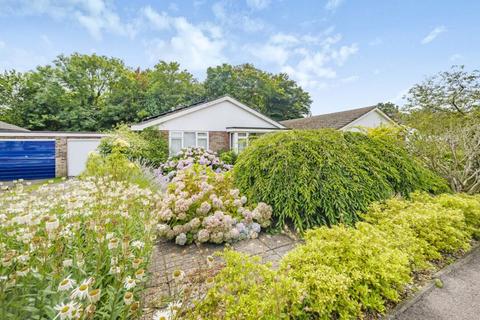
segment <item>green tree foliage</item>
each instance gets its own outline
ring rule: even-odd
[[[400,107],[394,103],[390,102],[380,102],[375,106],[387,115],[392,119],[398,122],[402,121],[401,120],[401,114]]]
[[[216,98],[227,93],[278,120],[300,117],[308,113],[311,101],[308,94],[284,74],[273,75],[257,69],[250,65],[235,67],[225,65],[209,69],[207,80],[202,83],[186,70],[182,70],[177,62],[160,62],[150,69],[134,70],[128,67],[119,59],[95,55],[87,55],[75,53],[69,56],[60,55],[50,65],[40,66],[31,72],[21,73],[11,70],[0,75],[0,120],[33,130],[96,131],[113,128],[122,123],[134,123],[177,107]]]
[[[260,70],[249,64],[234,66],[228,64],[224,64],[220,66],[208,68],[207,73],[207,77],[204,84],[208,100],[227,94],[252,107],[272,118],[276,120],[283,120],[303,117],[309,113],[311,101],[309,94],[300,87],[284,73],[277,74],[273,74]]]
[[[480,109],[480,70],[476,70],[469,72],[465,70],[464,66],[453,66],[450,71],[445,71],[428,78],[423,82],[412,87],[409,91],[407,97],[407,103],[404,108],[409,111],[418,110],[433,112],[444,111],[456,112],[461,114],[465,114]]]
[[[407,139],[408,147],[414,155],[421,159],[433,170],[448,180],[453,190],[459,192],[475,193],[480,192],[480,71],[476,70],[469,72],[462,67],[453,66],[450,71],[442,72],[413,87],[409,92],[403,118],[405,123],[408,127],[413,128],[412,133]]]
[[[314,130],[279,132],[262,136],[252,143],[239,157],[234,167],[234,173],[236,184],[245,195],[255,202],[263,201],[271,205],[278,225],[282,225],[288,220],[292,221],[297,229],[304,230],[317,225],[343,223],[351,224],[357,220],[357,212],[366,210],[369,204],[375,201],[389,198],[397,194],[407,195],[416,190],[423,190],[435,193],[449,191],[445,182],[412,158],[404,148],[385,139],[373,138],[361,133],[329,130]]]

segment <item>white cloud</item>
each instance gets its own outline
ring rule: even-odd
[[[109,32],[120,35],[134,36],[136,31],[133,24],[122,22],[111,1],[103,0],[87,0],[83,1],[79,0],[61,1],[57,0],[26,0],[20,1],[4,0],[2,11],[5,13],[23,15],[34,15],[39,16],[46,15],[58,20],[74,20],[86,29],[95,39],[100,40],[105,32]]]
[[[246,0],[247,6],[255,10],[260,10],[264,9],[269,6],[270,2],[270,0]]]
[[[219,64],[226,61],[223,51],[226,45],[219,28],[211,24],[193,25],[185,17],[172,17],[165,14],[159,14],[151,8],[147,11],[151,17],[162,17],[162,21],[166,20],[168,22],[160,26],[169,28],[173,31],[173,35],[167,40],[161,39],[156,39],[146,42],[146,51],[150,61],[154,63],[160,60],[173,61],[178,61],[181,65],[194,73],[204,72],[207,67]],[[150,21],[157,27],[156,19]]]
[[[225,1],[218,1],[212,5],[212,11],[216,19],[225,27],[231,29],[240,29],[244,31],[252,33],[261,31],[265,29],[265,23],[260,19],[256,18],[252,18],[247,12],[239,10],[238,8],[234,6],[234,3]]]
[[[455,53],[457,54],[454,54],[448,59],[453,62],[463,59],[463,56],[461,54]]]
[[[6,47],[6,43],[4,41],[0,41],[0,49],[2,49]]]
[[[380,38],[378,37],[369,42],[369,45],[372,46],[377,46],[382,44],[383,42],[384,41]]]
[[[314,36],[307,34],[302,35],[282,33],[273,34],[265,43],[246,44],[242,49],[256,60],[268,65],[273,68],[286,73],[298,82],[305,89],[313,91],[325,88],[330,80],[337,78],[336,68],[341,66],[353,55],[357,53],[359,49],[357,44],[339,46],[339,42],[343,39],[340,34],[332,34],[332,28],[328,32],[324,32]],[[338,80],[342,83],[352,82],[358,79],[357,75]]]
[[[426,36],[421,40],[421,44],[427,44],[431,42],[436,39],[439,35],[447,31],[447,28],[444,26],[437,26]]]
[[[159,13],[149,6],[148,6],[141,9],[142,14],[143,14],[152,27],[159,30],[165,30],[169,28],[170,26],[170,17],[164,12]]]
[[[351,83],[356,81],[360,78],[359,77],[358,75],[354,75],[340,79],[340,82],[345,83]]]
[[[332,11],[333,11],[340,6],[343,2],[343,0],[328,0],[325,6],[326,9]]]

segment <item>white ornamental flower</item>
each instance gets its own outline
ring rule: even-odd
[[[130,305],[133,301],[133,293],[128,291],[124,294],[124,302],[126,305]]]
[[[87,297],[88,291],[90,285],[90,281],[89,280],[85,280],[83,283],[72,292],[71,297],[73,299],[77,298],[81,300],[85,299]]]
[[[71,289],[76,285],[76,281],[72,279],[70,279],[71,275],[68,275],[67,278],[64,279],[60,282],[58,287],[58,291],[66,291]]]
[[[127,276],[124,282],[124,285],[125,289],[129,290],[130,289],[134,288],[136,285],[135,279],[134,279],[129,276]]]
[[[168,309],[163,309],[165,310],[160,310],[154,313],[152,320],[168,320],[172,319],[172,314],[170,310]]]
[[[58,219],[54,219],[56,218],[52,219],[51,219],[45,223],[45,227],[47,232],[51,232],[55,230],[59,227],[59,223]]]

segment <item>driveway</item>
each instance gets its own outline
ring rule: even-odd
[[[478,246],[466,256],[437,275],[443,282],[443,288],[438,288],[433,285],[427,287],[411,301],[406,303],[392,319],[405,320],[412,320],[417,319],[428,320],[432,319],[439,320],[463,320],[480,319],[480,246]]]

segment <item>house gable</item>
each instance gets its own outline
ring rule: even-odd
[[[389,117],[383,112],[377,108],[375,108],[341,128],[340,130],[349,131],[361,131],[361,127],[368,128],[375,128],[381,126],[396,126],[397,124]]]
[[[227,96],[208,102],[179,110],[132,126],[132,130],[142,130],[148,127],[155,127],[160,130],[177,131],[191,130],[196,131],[225,131],[230,127],[260,128],[271,129],[284,129],[284,126],[234,99]]]

